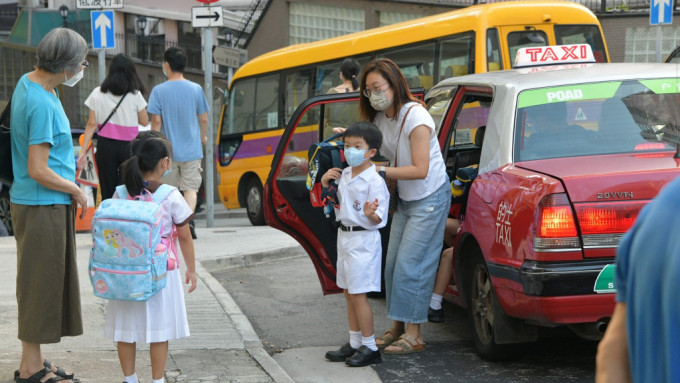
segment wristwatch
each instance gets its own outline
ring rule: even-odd
[[[379,170],[378,172],[380,176],[384,178],[386,177],[385,166],[380,166]]]

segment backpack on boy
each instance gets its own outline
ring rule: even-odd
[[[94,214],[92,225],[93,244],[89,264],[89,274],[95,295],[104,299],[134,301],[146,301],[166,286],[166,271],[175,267],[174,251],[168,252],[169,246],[174,243],[174,236],[176,232],[175,228],[169,240],[161,238],[163,231],[162,219],[164,212],[161,202],[168,197],[175,187],[163,184],[152,194],[145,189],[139,197],[130,197],[124,185],[118,186],[115,191],[119,199],[108,199],[102,202]]]
[[[342,137],[343,133],[338,133],[321,142],[317,143],[311,145],[308,151],[308,172],[306,185],[310,193],[310,199],[313,207],[324,207],[324,211],[328,216],[333,208],[328,203],[328,197],[333,198],[335,197],[334,190],[337,190],[337,184],[334,179],[330,181],[330,188],[331,191],[326,199],[322,195],[321,177],[331,168],[338,168],[343,169],[348,166],[344,156],[344,141],[338,138]]]

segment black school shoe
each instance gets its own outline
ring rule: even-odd
[[[444,312],[443,308],[439,309],[440,310],[435,310],[431,308],[428,308],[428,321],[431,322],[439,323],[444,322],[445,318],[444,316]]]
[[[377,364],[382,362],[381,354],[379,349],[375,351],[372,350],[363,344],[353,355],[345,360],[345,364],[351,367],[362,367],[367,366],[373,364]]]
[[[329,351],[325,354],[325,358],[333,362],[342,362],[354,354],[357,350],[351,347],[349,343],[344,344],[346,345],[341,346],[338,350],[334,351]]]

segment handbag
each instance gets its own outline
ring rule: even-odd
[[[399,198],[398,189],[398,180],[392,178],[386,177],[385,181],[386,181],[387,186],[390,193],[390,198],[388,210],[388,215],[392,215],[397,209],[398,202]],[[395,151],[394,163],[394,167],[397,167],[398,152],[401,135],[404,127],[405,121],[411,109],[418,105],[412,105],[407,111],[402,121],[398,136],[397,145]]]

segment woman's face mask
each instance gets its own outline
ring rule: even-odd
[[[392,99],[386,99],[386,92],[372,92],[369,97],[369,101],[372,107],[378,111],[384,111],[392,105]]]
[[[71,77],[70,79],[66,77],[66,73],[64,73],[65,80],[62,84],[69,87],[73,87],[74,86],[83,78],[84,74],[84,70],[81,70]]]

